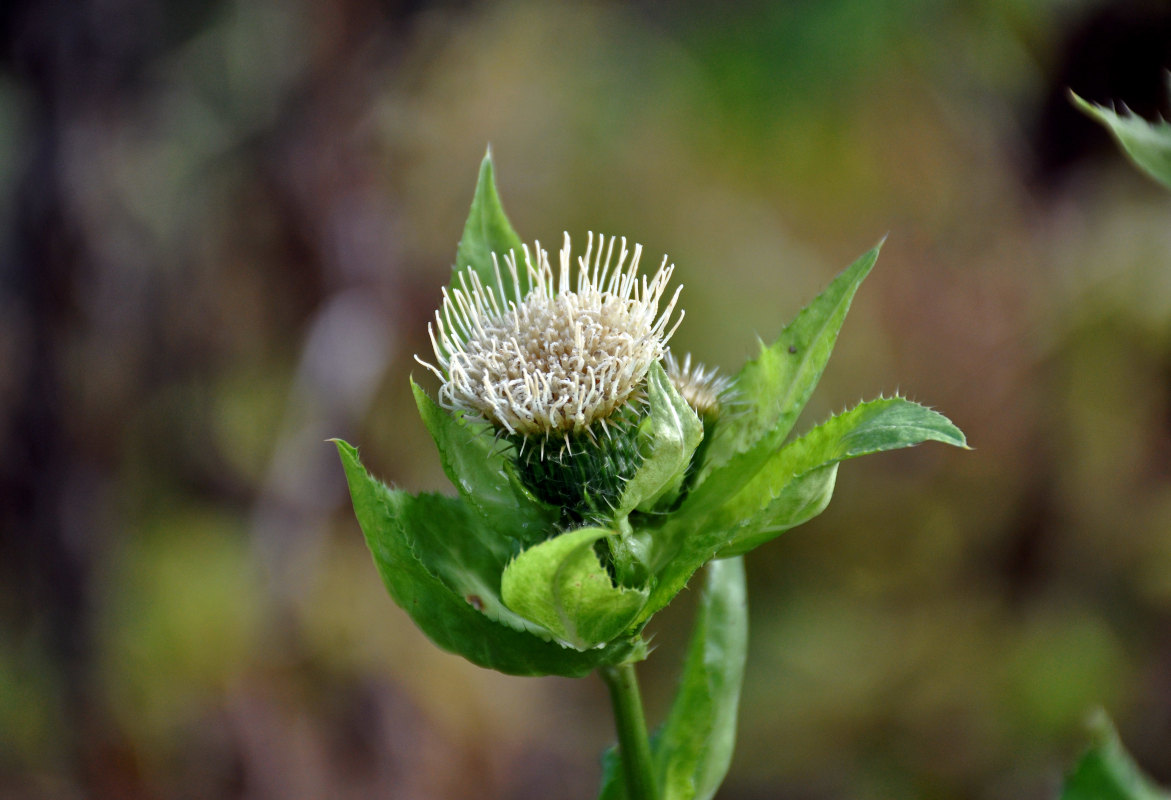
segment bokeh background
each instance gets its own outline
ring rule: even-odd
[[[613,737],[605,693],[597,679],[516,679],[478,669],[431,646],[383,591],[352,514],[330,436],[357,443],[376,474],[410,490],[445,489],[437,458],[412,405],[407,383],[446,279],[486,143],[492,143],[504,203],[521,236],[558,245],[562,230],[622,233],[676,262],[688,313],[674,346],[732,372],[848,262],[889,233],[878,267],[862,288],[804,427],[860,399],[897,391],[945,411],[968,433],[974,452],[930,446],[844,464],[830,510],[749,557],[752,636],[737,754],[721,798],[1050,798],[1083,744],[1087,713],[1105,707],[1146,770],[1171,784],[1171,196],[1129,166],[1103,133],[1069,107],[1066,91],[1166,115],[1171,19],[1168,5],[1067,0],[823,0],[819,2],[433,3],[388,0],[7,0],[0,9],[0,790],[2,798],[590,798],[597,789],[599,753]],[[687,593],[652,623],[657,650],[641,670],[653,722],[669,702],[694,600]]]

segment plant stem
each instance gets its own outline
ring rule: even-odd
[[[610,691],[618,736],[619,752],[626,783],[629,800],[658,800],[659,795],[656,785],[647,730],[634,664],[625,664],[620,666],[602,667],[599,672]]]

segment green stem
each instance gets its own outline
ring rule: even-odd
[[[634,664],[625,664],[620,666],[602,667],[599,672],[610,691],[618,736],[619,754],[626,780],[628,800],[658,800],[659,795],[656,785],[646,724]]]

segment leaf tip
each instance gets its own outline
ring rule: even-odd
[[[1089,101],[1083,98],[1071,89],[1069,93],[1070,99],[1075,108],[1095,122],[1104,126],[1111,131],[1116,123],[1121,123],[1125,118],[1129,109],[1123,104],[1121,115],[1111,102],[1110,107]]]
[[[491,143],[486,144],[485,153],[481,161],[480,170],[480,180],[483,181],[486,177],[490,179],[494,169],[494,161]]]
[[[1085,726],[1096,744],[1105,745],[1117,739],[1117,732],[1106,710],[1100,706],[1093,709],[1087,717]]]
[[[357,448],[340,438],[336,437],[332,437],[324,441],[334,444],[338,452],[344,463],[348,461],[357,462],[359,457]]]

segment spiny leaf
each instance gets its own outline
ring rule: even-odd
[[[712,558],[742,554],[822,511],[833,489],[834,465],[848,458],[909,446],[931,440],[967,447],[962,432],[940,414],[899,397],[870,401],[827,421],[773,454],[754,473],[739,480],[738,490],[728,495],[715,495],[726,486],[709,480],[684,501],[680,508],[655,533],[654,540],[658,548],[651,566],[659,579],[640,618],[645,619],[668,603],[682,589],[693,572]]]
[[[734,378],[731,392],[742,411],[721,420],[707,454],[707,472],[722,465],[735,455],[750,449],[771,452],[784,440],[804,407],[824,370],[856,291],[876,263],[881,243],[859,258],[835,278],[824,291],[802,310],[770,347],[761,344],[759,357],[747,363]]]
[[[408,532],[436,525],[458,528],[474,518],[461,502],[433,495],[414,496],[400,490],[392,490],[370,476],[359,461],[356,449],[342,441],[335,442],[345,470],[355,511],[380,574],[393,599],[439,647],[461,655],[476,664],[510,674],[584,676],[600,665],[621,663],[645,656],[645,645],[638,639],[621,640],[588,652],[580,652],[496,622],[474,607],[483,604],[484,597],[470,597],[455,593],[416,556]]]
[[[1171,190],[1171,123],[1165,120],[1150,122],[1132,113],[1124,105],[1121,115],[1112,109],[1090,103],[1071,92],[1071,99],[1077,108],[1107,128],[1130,159],[1141,169],[1167,188]]]
[[[551,533],[559,516],[558,510],[536,500],[510,472],[501,451],[506,446],[494,439],[490,433],[457,418],[440,407],[412,380],[411,385],[420,415],[436,443],[445,473],[467,504],[479,513],[482,528],[494,534],[486,544],[505,560],[515,553],[509,538],[528,545],[543,540]]]
[[[744,553],[820,513],[828,503],[833,488],[836,464],[849,458],[912,446],[928,441],[937,441],[959,447],[967,447],[963,433],[942,414],[899,397],[864,402],[848,412],[835,416],[784,447],[766,465],[720,512],[719,520],[741,520],[731,539],[719,552],[721,557]]]
[[[734,380],[732,392],[743,410],[720,420],[707,447],[704,465],[695,486],[655,540],[654,570],[661,570],[672,561],[688,539],[695,553],[709,546],[713,556],[723,543],[717,541],[719,534],[704,528],[705,520],[736,495],[759,472],[783,443],[819,380],[858,287],[873,268],[881,247],[881,242],[840,273],[809,305],[802,309],[771,346],[762,345],[759,357],[744,366]],[[808,516],[821,512],[819,507]]]

